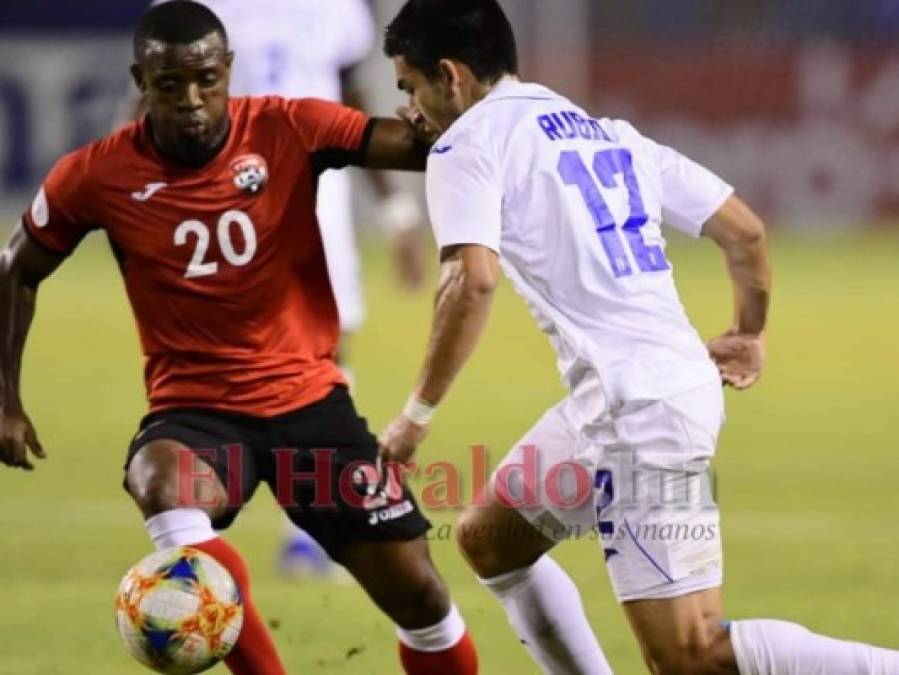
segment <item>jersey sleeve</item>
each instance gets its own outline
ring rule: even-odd
[[[487,148],[473,141],[457,141],[447,145],[436,145],[429,156],[426,175],[427,198],[430,218],[438,246],[443,248],[455,245],[475,244],[487,247],[498,253],[500,249],[502,218],[502,184],[495,160],[491,157]]]
[[[298,134],[305,148],[316,157],[316,163],[321,165],[321,170],[340,167],[352,164],[361,164],[366,150],[367,138],[371,126],[369,117],[360,111],[328,100],[311,99],[286,99],[284,104],[291,124]]]
[[[345,69],[354,66],[364,59],[373,47],[375,39],[375,22],[367,0],[345,0],[341,3],[344,9],[340,13],[340,22],[343,34],[339,42],[340,46],[338,53],[339,67]]]
[[[704,225],[734,192],[734,188],[711,171],[672,148],[660,144],[643,136],[627,122],[616,121],[616,130],[623,136],[628,136],[648,153],[660,171],[662,198],[662,215],[664,223],[691,236],[698,237]]]
[[[23,219],[27,231],[37,241],[51,251],[65,255],[70,254],[87,233],[97,227],[92,208],[93,199],[89,192],[90,168],[86,149],[65,156],[52,168]]]

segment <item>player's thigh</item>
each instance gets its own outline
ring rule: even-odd
[[[471,505],[462,516],[458,532],[459,543],[469,561],[481,577],[493,577],[531,564],[560,541],[592,532],[595,524],[593,467],[596,459],[584,452],[585,445],[566,414],[571,401],[567,399],[546,412],[533,428],[527,432],[502,461],[491,478],[485,506]]]
[[[723,570],[720,524],[710,467],[722,414],[720,384],[675,396],[669,400],[633,402],[625,405],[615,418],[617,441],[604,450],[597,475],[599,488],[596,504],[599,530],[612,586],[620,602],[669,599],[717,588],[722,584]]]
[[[625,602],[623,607],[651,672],[667,675],[737,675],[736,662],[728,632],[723,623],[720,587],[668,599]]]
[[[233,521],[242,506],[251,496],[257,482],[251,454],[241,442],[239,431],[227,428],[214,414],[172,412],[148,416],[129,447],[124,485],[146,518],[176,508],[198,508],[208,513],[217,528],[224,529]]]
[[[423,536],[409,541],[355,542],[344,547],[341,554],[341,561],[380,609],[402,627],[411,630],[432,626],[445,618],[450,610],[450,598],[447,588],[431,560],[427,542]]]

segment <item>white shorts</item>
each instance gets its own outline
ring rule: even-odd
[[[317,212],[332,288],[339,313],[341,332],[356,332],[364,322],[365,310],[360,263],[353,224],[350,182],[350,176],[345,172],[332,170],[324,172],[319,180],[317,199]]]
[[[601,544],[614,591],[619,601],[670,598],[722,585],[722,552],[719,520],[710,465],[724,415],[722,386],[713,383],[663,400],[630,402],[587,428],[576,421],[584,419],[583,403],[568,398],[549,410],[512,450],[490,479],[495,492],[546,536],[557,541],[580,536],[595,537]]]

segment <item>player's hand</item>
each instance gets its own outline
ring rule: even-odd
[[[379,439],[381,459],[383,464],[392,463],[406,464],[412,459],[418,446],[427,435],[428,428],[414,423],[401,413],[388,426]]]
[[[415,134],[419,141],[429,147],[434,144],[441,134],[428,123],[421,112],[412,107],[403,106],[396,109],[396,114],[413,128]]]
[[[738,390],[749,389],[759,378],[764,365],[766,355],[763,335],[739,334],[731,331],[710,341],[707,346],[711,357],[716,364],[724,384],[731,386]]]
[[[41,459],[46,459],[46,454],[38,439],[34,428],[26,413],[19,407],[8,410],[0,410],[0,463],[12,467],[32,471],[34,467],[29,460],[29,448],[33,455]]]

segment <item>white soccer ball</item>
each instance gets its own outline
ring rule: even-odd
[[[243,621],[243,609],[237,585],[228,571],[212,557],[198,550],[187,547],[178,547],[153,553],[136,564],[125,576],[119,588],[115,603],[116,623],[126,649],[136,660],[154,670],[171,675],[191,675],[211,668],[228,654],[238,639]]]

